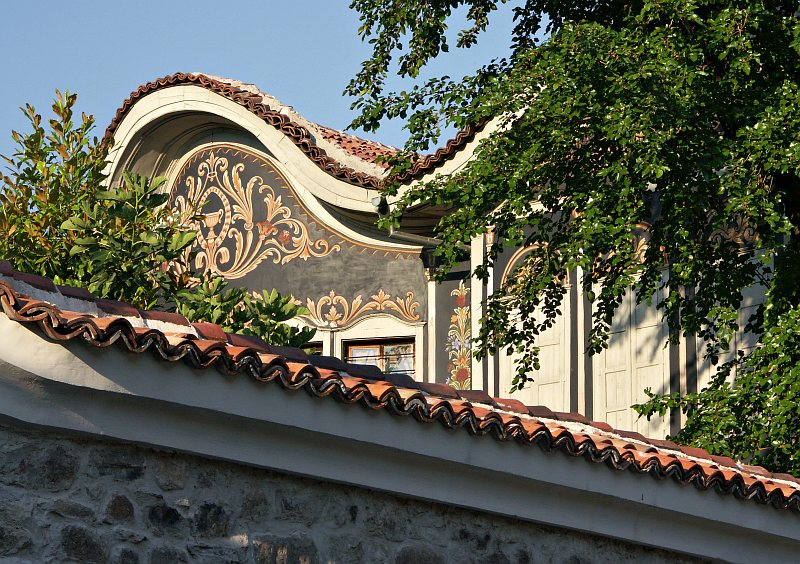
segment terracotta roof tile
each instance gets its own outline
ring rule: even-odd
[[[193,341],[196,337],[194,335],[186,334],[165,334],[165,337],[168,343],[173,346],[176,347],[184,345],[189,341]]]
[[[230,344],[223,349],[232,360],[238,361],[244,357],[251,357],[255,355],[259,352],[259,348],[251,346],[243,346]]]
[[[790,474],[782,473],[773,473],[772,476],[774,478],[786,481],[794,482],[795,483],[800,484],[800,478],[794,476]]]
[[[705,450],[700,448],[694,447],[682,446],[678,446],[679,450],[685,454],[693,457],[702,458],[710,458],[710,454]]]
[[[630,439],[635,439],[644,442],[648,442],[648,439],[640,433],[636,432],[621,430],[614,430],[614,432],[622,437]]]
[[[543,421],[532,419],[522,419],[521,424],[527,433],[527,440],[532,442],[534,438],[538,436],[542,433],[546,433],[547,435],[551,435],[547,426]]]
[[[239,347],[244,347],[256,349],[262,351],[268,351],[268,344],[260,338],[256,336],[237,334],[229,333],[231,334],[227,334],[227,341],[232,345]]]
[[[548,425],[547,428],[553,438],[553,442],[557,442],[566,438],[570,440],[572,439],[572,432],[568,429],[559,425],[554,425],[552,426]],[[610,439],[607,443],[611,444]]]
[[[730,458],[709,455],[702,449],[679,447],[670,442],[646,438],[637,433],[614,431],[573,414],[556,414],[541,406],[525,409],[515,400],[488,398],[483,394],[458,392],[447,385],[421,383],[411,387],[402,386],[387,373],[385,381],[353,376],[338,370],[313,365],[304,360],[260,350],[250,339],[245,347],[220,340],[214,325],[193,324],[199,338],[192,333],[134,326],[124,317],[96,317],[88,313],[65,310],[45,301],[31,299],[16,291],[9,282],[0,281],[0,305],[9,318],[22,324],[38,326],[49,338],[64,341],[80,338],[91,346],[105,347],[115,344],[135,353],[149,352],[167,362],[183,361],[196,368],[215,367],[225,375],[251,377],[262,382],[273,382],[288,390],[304,389],[313,395],[346,403],[357,403],[373,410],[383,410],[396,415],[411,415],[422,423],[437,422],[448,428],[462,428],[474,435],[489,435],[500,441],[512,440],[577,457],[618,470],[629,470],[706,489],[711,487],[722,495],[730,495],[800,512],[800,479],[783,474],[772,474],[760,467],[733,464]],[[137,311],[116,302],[102,310]],[[140,312],[143,319],[158,317],[151,312]]]
[[[656,453],[652,452],[643,452],[638,450],[630,451],[635,461],[640,467],[644,468],[648,468],[652,464],[658,464],[658,459]]]
[[[308,362],[314,366],[343,372],[347,372],[347,366],[345,362],[338,358],[332,356],[318,355],[309,355],[307,362]]]
[[[53,292],[58,291],[53,280],[37,275],[18,272],[14,271],[12,275],[14,279],[18,280],[37,288]]]
[[[376,164],[377,158],[390,156],[398,152],[397,148],[388,146],[381,143],[365,139],[337,130],[317,124],[317,127],[320,131],[325,139],[334,143],[351,155]]]
[[[222,327],[216,324],[203,322],[199,323],[192,323],[195,330],[200,337],[204,339],[210,339],[223,341],[227,342],[227,335],[222,328]]]
[[[375,381],[382,381],[386,379],[382,371],[377,366],[371,365],[346,363],[346,372],[352,375]]]
[[[138,338],[144,337],[150,335],[163,337],[167,339],[175,336],[172,334],[166,334],[152,328],[140,327],[131,327],[130,331]],[[181,339],[181,344],[186,340],[185,338]]]
[[[88,301],[94,301],[95,299],[93,295],[87,290],[83,288],[77,288],[69,286],[58,285],[57,288],[60,293],[65,296]]]
[[[95,302],[98,308],[106,313],[126,317],[139,317],[139,310],[136,308],[126,303],[114,300],[104,299],[97,299]]]
[[[367,383],[366,386],[374,400],[379,404],[385,401],[388,394],[391,394],[395,388],[390,384],[380,381]],[[377,404],[374,404],[369,407],[373,407]]]
[[[412,167],[397,179],[403,182],[406,182],[425,175],[440,166],[458,153],[485,127],[489,120],[483,120],[474,126],[469,126],[461,131],[452,139],[447,142],[444,147],[439,148],[432,154],[424,156],[415,161]]]
[[[665,469],[671,465],[677,463],[677,456],[673,454],[659,453],[654,454],[654,458],[660,463],[663,469]],[[736,473],[732,471],[732,475],[736,475]]]
[[[354,185],[377,189],[382,183],[381,179],[343,165],[332,158],[314,142],[313,136],[308,129],[293,121],[278,110],[264,103],[264,97],[241,86],[226,81],[201,74],[187,73],[176,73],[145,84],[136,89],[122,104],[106,131],[105,139],[112,138],[118,126],[137,101],[154,92],[170,87],[188,85],[198,86],[224,97],[244,107],[268,124],[281,131],[313,162],[324,171],[334,177]]]
[[[738,467],[744,471],[753,474],[763,476],[771,476],[770,472],[764,468],[760,466],[754,466],[750,465],[738,464]]]
[[[286,346],[279,346],[266,344],[266,348],[271,354],[278,355],[293,361],[307,363],[308,361],[308,356],[305,351],[299,348]]]
[[[669,440],[648,438],[648,442],[653,445],[660,448],[670,449],[677,450],[679,448],[677,444]]]
[[[471,408],[471,412],[473,416],[481,420],[486,420],[490,418],[494,418],[502,422],[503,417],[502,414],[490,409],[485,408],[480,406],[476,406],[472,405]]]
[[[796,488],[785,484],[773,484],[773,488],[779,492],[781,498],[789,498],[796,493]]]
[[[589,424],[590,423],[589,419],[582,415],[577,413],[569,412],[553,412],[556,417],[560,420],[567,421]],[[535,409],[540,410],[544,407],[542,406],[535,406]]]
[[[735,467],[736,463],[734,460],[728,457],[724,456],[715,455],[711,455],[710,458],[712,460],[716,463],[722,466]]]
[[[226,350],[226,343],[215,339],[195,339],[192,343],[197,350],[201,355],[206,356],[217,350],[222,352]]]
[[[176,86],[192,85],[201,87],[236,103],[247,109],[266,123],[281,131],[313,162],[326,173],[340,180],[358,186],[377,189],[383,185],[383,179],[365,172],[358,171],[339,162],[318,145],[312,132],[306,127],[291,119],[277,108],[270,107],[263,93],[256,92],[237,81],[195,73],[176,73],[139,86],[123,103],[105,132],[105,139],[111,139],[122,121],[134,105],[142,98],[157,91]],[[374,165],[378,157],[391,155],[398,150],[392,147],[309,122],[309,127],[318,130],[323,139],[334,144],[347,154]],[[432,154],[420,157],[407,172],[398,179],[408,181],[430,172],[451,158],[465,147],[486,124],[485,120],[475,126],[466,128]]]
[[[96,329],[91,333],[94,335],[98,335],[97,338],[102,338],[102,335],[107,332],[112,331],[116,328],[124,330],[126,325],[130,328],[130,324],[123,319],[118,317],[92,317],[83,323],[83,326],[89,330]]]
[[[92,318],[91,314],[75,312],[67,311],[59,311],[59,315],[62,319],[68,323],[77,319],[83,319]]]
[[[412,378],[408,375],[404,373],[386,373],[385,376],[386,380],[392,383],[397,386],[419,390],[419,383]]]
[[[142,319],[170,323],[177,325],[182,325],[188,327],[192,327],[192,325],[185,316],[176,313],[153,310],[138,310],[138,314]]]
[[[494,400],[489,394],[482,390],[457,390],[457,394],[463,399],[473,402],[496,406],[497,405]]]
[[[677,462],[687,474],[691,473],[693,471],[701,469],[697,460],[679,457],[675,457]]]
[[[429,394],[449,398],[459,399],[459,394],[453,387],[446,384],[427,382],[419,382],[418,385],[419,389]]]
[[[605,431],[610,432],[614,432],[614,429],[608,423],[597,421],[589,421],[592,426]]]
[[[544,406],[527,406],[528,412],[531,415],[537,417],[543,417],[551,419],[560,419],[553,411],[548,408]]]
[[[505,398],[494,398],[496,405],[501,409],[508,411],[514,412],[520,414],[529,415],[529,411],[527,407],[520,401],[515,399]]]
[[[424,401],[429,409],[429,413],[433,413],[434,410],[444,408],[448,410],[452,414],[457,409],[466,409],[465,402],[457,401],[451,401],[451,398],[440,397],[438,396],[424,395]]]

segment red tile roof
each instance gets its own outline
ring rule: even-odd
[[[370,188],[377,188],[382,181],[378,178],[342,165],[332,158],[316,144],[309,130],[263,102],[263,97],[242,87],[200,74],[176,73],[142,85],[123,102],[105,133],[105,139],[112,138],[118,126],[138,100],[154,92],[175,86],[192,85],[199,86],[224,97],[246,108],[265,122],[284,133],[311,160],[324,171],[336,178],[355,185]]]
[[[447,142],[444,147],[437,149],[434,153],[423,156],[415,162],[411,168],[401,175],[398,179],[403,182],[409,181],[422,176],[436,169],[460,151],[485,127],[489,120],[483,120],[474,126],[468,126]]]
[[[266,95],[248,88],[238,82],[197,73],[176,73],[145,84],[134,90],[117,111],[105,134],[105,139],[111,139],[121,122],[137,101],[154,92],[167,88],[186,85],[198,86],[220,95],[246,108],[265,122],[284,133],[313,162],[325,172],[338,179],[357,186],[378,189],[382,186],[384,179],[352,168],[338,161],[319,146],[312,131],[266,103]],[[347,154],[374,165],[378,158],[394,154],[398,149],[381,143],[364,139],[347,133],[309,122],[311,129],[317,129],[322,138],[336,145]],[[407,181],[434,170],[466,146],[485,125],[485,121],[474,127],[468,127],[432,154],[420,157],[409,170],[399,178],[403,181]]]
[[[297,349],[271,346],[256,338],[227,334],[217,325],[206,323],[193,324],[180,315],[138,310],[127,304],[88,297],[84,291],[59,286],[58,292],[48,279],[15,272],[5,260],[0,263],[0,305],[7,317],[24,325],[37,326],[48,338],[63,342],[79,339],[94,347],[106,347],[115,343],[134,353],[150,353],[167,362],[182,361],[197,369],[214,367],[227,376],[245,376],[264,382],[273,382],[288,390],[303,389],[315,396],[345,403],[356,403],[373,410],[382,410],[395,415],[411,415],[421,423],[438,423],[448,428],[463,428],[472,435],[489,435],[499,441],[513,441],[569,456],[585,458],[588,463],[603,464],[615,471],[625,470],[692,485],[703,490],[712,488],[719,493],[800,512],[800,479],[786,474],[771,473],[763,468],[738,463],[727,457],[713,456],[701,449],[679,446],[669,441],[644,438],[640,434],[611,429],[606,423],[590,422],[579,414],[555,413],[541,406],[527,407],[517,400],[491,397],[480,391],[458,391],[447,385],[396,381],[391,374],[373,374],[368,377],[357,377],[345,372],[319,367],[328,363],[322,359],[316,367],[314,358]],[[82,306],[83,311],[65,310],[44,299],[35,299],[14,287],[16,281],[31,285],[35,291],[52,293],[52,301],[71,299],[69,303]],[[154,326],[153,321],[167,324],[160,328]],[[627,474],[619,472],[620,480]]]
[[[324,139],[333,142],[349,154],[366,161],[377,164],[377,159],[381,157],[388,157],[396,153],[398,149],[381,143],[361,138],[335,129],[320,125],[317,125]],[[386,167],[385,163],[380,165]]]

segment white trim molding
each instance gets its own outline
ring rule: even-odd
[[[154,125],[168,117],[188,113],[209,114],[223,118],[252,135],[273,153],[276,161],[280,162],[295,185],[303,186],[315,196],[333,205],[364,212],[374,212],[371,200],[380,194],[375,190],[357,187],[333,178],[317,166],[283,133],[237,103],[200,86],[190,85],[181,85],[161,89],[144,96],[133,105],[115,130],[114,138],[116,150],[112,150],[112,159],[106,172],[112,178],[121,166],[127,166],[128,162],[122,162],[127,148],[136,149],[137,138]]]

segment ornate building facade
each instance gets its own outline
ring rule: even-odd
[[[311,345],[318,353],[380,366],[382,371],[508,397],[516,359],[504,353],[478,361],[471,353],[471,339],[477,332],[483,301],[511,275],[529,249],[511,249],[495,265],[486,284],[469,276],[491,242],[484,237],[473,240],[466,260],[439,285],[428,280],[432,228],[445,211],[424,202],[407,214],[399,232],[388,233],[375,229],[384,167],[376,161],[396,149],[312,123],[253,85],[200,74],[176,74],[141,86],[123,103],[106,134],[115,141],[109,173],[115,183],[124,170],[167,178],[174,205],[183,210],[198,232],[195,268],[209,270],[254,291],[275,289],[293,297],[310,311],[301,321],[318,329]],[[618,428],[634,429],[649,436],[661,436],[675,430],[680,421],[638,421],[629,406],[645,399],[644,388],[665,392],[697,390],[709,378],[711,368],[702,362],[701,345],[692,337],[666,347],[666,327],[654,310],[630,297],[619,310],[608,349],[594,357],[585,354],[592,307],[575,283],[581,273],[575,272],[568,286],[563,312],[554,327],[541,337],[541,368],[532,385],[510,396],[528,405],[544,405],[557,412],[577,411]],[[469,160],[476,145],[490,131],[490,126],[464,131],[437,152],[420,160],[405,180],[409,185],[431,175],[452,173]],[[743,308],[743,318],[760,302],[757,290]],[[745,334],[736,346],[751,346]]]

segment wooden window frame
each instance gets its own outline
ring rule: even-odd
[[[363,358],[377,359],[379,363],[368,363],[378,366],[383,372],[388,373],[387,354],[384,352],[386,347],[399,346],[410,346],[410,353],[404,353],[405,358],[410,359],[411,365],[411,370],[393,370],[392,373],[405,374],[414,377],[416,369],[416,345],[415,338],[404,338],[355,339],[344,341],[342,345],[345,361],[350,363],[359,364],[368,364],[356,362],[359,358],[353,356],[352,351],[359,349],[378,349],[378,355],[369,355]]]

